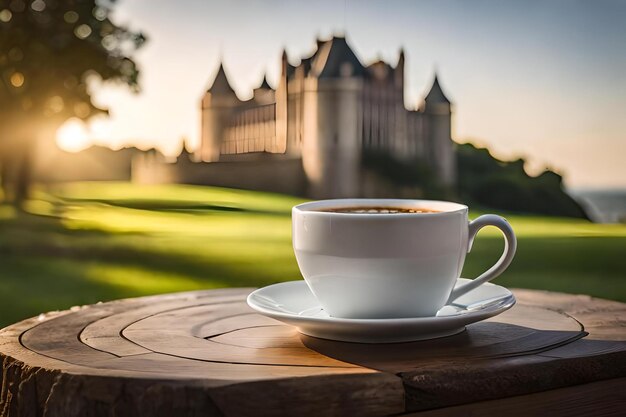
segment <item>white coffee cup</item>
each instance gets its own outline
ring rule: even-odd
[[[292,208],[293,246],[299,267],[309,287],[329,316],[345,318],[392,318],[434,316],[443,306],[502,273],[513,259],[516,249],[516,239],[512,228],[504,218],[494,215],[483,215],[469,222],[467,206],[451,202],[422,200],[372,199],[339,199],[308,202]],[[484,226],[495,226],[501,230],[505,238],[504,253],[490,269],[469,283],[454,288],[463,266],[465,258],[478,231]],[[323,210],[355,207],[394,207],[435,210],[437,212],[381,214],[333,212]]]

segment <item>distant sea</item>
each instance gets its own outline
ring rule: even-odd
[[[592,221],[600,223],[626,223],[626,189],[568,189],[567,191],[583,208]]]

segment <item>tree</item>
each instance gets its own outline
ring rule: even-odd
[[[471,204],[496,209],[538,214],[587,218],[586,214],[579,204],[565,192],[562,181],[562,177],[554,172],[548,170],[536,177],[530,177],[524,170],[525,161],[521,158],[513,161],[501,161],[493,157],[487,149],[475,147],[470,143],[457,146],[458,176],[458,187],[461,199]]]
[[[19,204],[28,196],[34,147],[38,138],[50,136],[69,118],[74,117],[84,120],[107,111],[92,104],[89,85],[97,80],[123,83],[134,91],[138,90],[138,69],[131,56],[145,41],[144,35],[111,22],[110,15],[116,0],[0,0],[0,166],[5,196]]]

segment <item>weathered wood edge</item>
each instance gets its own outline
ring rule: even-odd
[[[350,374],[336,375],[329,379],[327,375],[320,375],[299,377],[296,385],[292,377],[250,382],[233,382],[215,386],[204,381],[142,379],[134,377],[95,375],[86,378],[81,374],[32,367],[14,359],[0,354],[0,361],[2,372],[2,389],[0,393],[0,416],[13,417],[44,415],[49,417],[118,416],[237,416],[292,415],[352,415],[375,416],[397,414],[405,411],[404,391],[401,380],[396,376],[384,373]]]
[[[626,378],[619,378],[600,381],[536,393],[468,404],[431,410],[402,414],[402,417],[446,417],[469,416],[504,416],[513,417],[548,416],[552,417],[623,416],[626,409]]]
[[[426,367],[417,371],[401,374],[405,385],[407,404],[407,411],[416,411],[433,409],[547,391],[574,385],[584,384],[602,380],[626,377],[626,350],[602,355],[579,358],[553,359],[536,355],[460,363],[445,369],[434,366],[430,368]]]

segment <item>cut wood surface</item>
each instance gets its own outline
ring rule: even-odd
[[[526,403],[535,414],[541,414],[541,400],[549,407],[557,407],[559,393],[574,401],[579,392],[586,396],[581,408],[602,410],[610,415],[624,404],[616,400],[623,391],[626,374],[626,304],[583,296],[528,290],[513,290],[519,303],[502,315],[468,326],[466,331],[454,336],[422,342],[374,345],[337,342],[300,335],[296,329],[255,313],[244,302],[251,289],[225,289],[163,295],[116,301],[39,315],[0,330],[0,358],[2,369],[0,416],[98,416],[347,415],[439,415],[470,414],[515,412]]]

